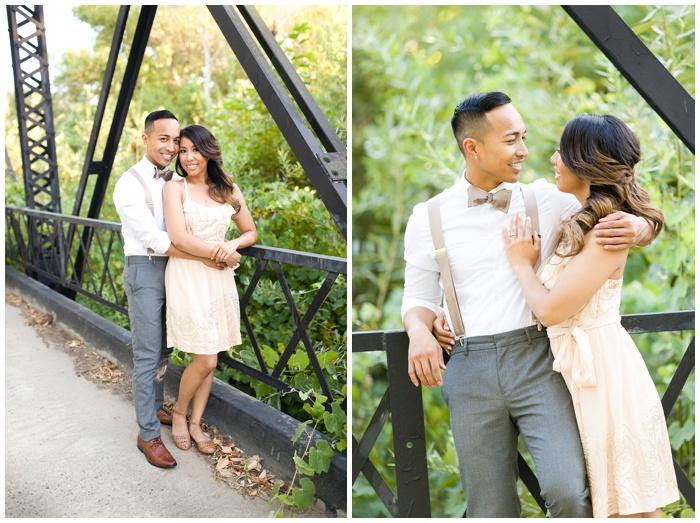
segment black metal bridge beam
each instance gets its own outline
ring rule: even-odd
[[[232,6],[220,6],[208,5],[209,10],[291,148],[343,236],[347,239],[347,189],[344,181],[347,175],[347,150],[338,138],[322,111],[317,106],[292,65],[281,50],[266,25],[252,7],[237,6],[250,28],[250,33]],[[275,73],[278,73],[293,96],[293,101]],[[302,116],[307,118],[319,138],[315,137]],[[269,65],[261,48],[266,52],[275,69]],[[260,47],[254,42],[251,32],[260,41]],[[298,104],[302,114],[293,102]],[[319,145],[319,139],[326,150]]]
[[[96,146],[109,94],[111,82],[115,72],[116,64],[128,16],[129,6],[122,6],[119,11],[106,71],[101,91],[79,187],[75,202],[73,214],[79,216],[90,175],[97,175],[87,216],[94,219],[98,218],[106,193],[112,168],[130,104],[134,91],[157,9],[157,5],[142,5],[129,56],[118,96],[114,114],[101,161],[94,160]],[[75,262],[76,277],[81,278],[87,261],[86,256],[91,241],[92,229],[85,228],[81,242],[88,248],[79,250]],[[73,228],[70,229],[69,236],[71,246],[73,237]],[[73,290],[69,295],[73,299],[75,295]]]
[[[347,153],[345,146],[338,136],[328,120],[285,55],[265,23],[256,10],[246,6],[238,6],[242,16],[259,42],[261,47],[267,55],[302,112],[323,145],[329,152]]]
[[[656,112],[694,155],[695,121],[695,101],[666,68],[645,45],[617,13],[609,6],[561,6]]]
[[[50,212],[61,213],[61,204],[55,142],[55,135],[43,10],[42,6],[17,6],[7,5],[7,11],[14,80],[16,108],[22,157],[22,167],[26,205],[31,208]],[[65,267],[65,259],[57,255],[59,247],[54,236],[45,228],[30,230],[29,248],[39,267],[43,270],[58,273]],[[60,290],[35,272],[27,271],[30,276],[39,278],[41,282]]]
[[[56,156],[52,101],[50,87],[43,6],[8,6],[7,10],[15,89],[15,97],[21,147],[26,201],[29,207],[52,212],[61,213],[58,171]]]
[[[97,219],[104,200],[118,146],[127,116],[128,110],[135,88],[150,33],[157,9],[157,5],[143,5],[141,9],[125,72],[121,85],[112,122],[101,161],[95,161],[95,150],[112,82],[128,16],[129,6],[121,6],[118,16],[107,66],[102,86],[92,131],[89,142],[73,214],[79,217],[89,176],[96,173],[97,177],[87,217]]]
[[[112,83],[128,17],[129,6],[121,6],[116,22],[109,56],[103,80],[92,129],[89,140],[73,211],[73,216],[80,216],[83,201],[90,175],[104,176],[104,161],[96,162],[94,158],[100,131]],[[88,218],[98,219],[98,216],[88,211]],[[93,192],[93,202],[95,196]],[[93,206],[91,202],[91,210]]]

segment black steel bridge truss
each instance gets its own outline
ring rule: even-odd
[[[352,333],[352,353],[379,351],[385,352],[388,387],[360,439],[352,438],[352,484],[362,473],[393,517],[431,517],[425,429],[421,387],[414,387],[408,376],[408,337],[405,331],[374,331]],[[669,126],[694,155],[695,101],[689,94],[610,6],[561,6],[630,83]],[[622,324],[630,334],[695,330],[694,310],[659,314],[646,314],[623,316]],[[396,493],[368,457],[384,426],[390,420],[392,427]],[[668,417],[694,367],[695,359],[695,340],[694,335],[662,399],[664,414]],[[520,454],[518,464],[520,478],[545,514],[546,510],[535,473]],[[695,508],[695,486],[675,461],[674,463],[679,489],[691,507]]]
[[[8,24],[10,34],[27,208],[6,207],[6,260],[73,299],[80,294],[123,314],[127,312],[126,297],[116,278],[123,268],[123,242],[119,224],[99,220],[118,147],[157,10],[157,5],[143,5],[138,11],[138,19],[102,157],[97,159],[97,147],[131,7],[123,4],[119,10],[72,216],[61,214],[61,210],[43,10],[42,6],[7,6]],[[342,235],[347,239],[347,152],[345,146],[254,7],[210,5],[208,9],[260,96]],[[283,370],[300,342],[304,348],[330,409],[334,394],[325,378],[307,329],[339,278],[347,279],[347,259],[262,246],[253,246],[241,251],[244,256],[258,259],[257,268],[241,300],[242,317],[255,352],[258,368],[222,354],[220,361],[300,400],[297,390],[282,379]],[[295,324],[295,330],[275,368],[267,368],[254,331],[245,310],[264,274],[279,283]],[[320,280],[315,296],[304,312],[300,310],[284,275],[295,267],[316,269]],[[93,188],[86,216],[80,216],[89,186]],[[97,260],[102,263],[90,265],[87,260]]]
[[[258,364],[257,368],[220,352],[219,361],[302,401],[296,388],[281,378],[289,359],[301,341],[329,407],[334,400],[334,393],[328,383],[307,330],[339,277],[347,277],[347,261],[343,258],[312,254],[270,247],[252,246],[240,251],[244,256],[258,260],[255,272],[241,298],[241,318],[245,325]],[[124,315],[128,316],[126,295],[118,280],[124,268],[123,244],[121,225],[117,223],[10,206],[5,206],[6,260],[29,274],[86,297]],[[285,340],[286,347],[274,369],[266,365],[258,339],[245,310],[269,266],[272,268],[273,275],[279,283],[295,323],[295,329],[289,340]],[[290,271],[297,267],[313,269],[318,278],[316,295],[302,315],[285,276],[285,271]],[[32,231],[41,231],[56,247],[46,265],[41,262],[28,243]],[[99,260],[99,263],[85,264],[85,271],[79,271],[75,259]],[[82,240],[86,237],[92,239],[88,244]],[[47,269],[59,267],[58,271]]]

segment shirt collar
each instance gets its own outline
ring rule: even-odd
[[[141,161],[138,165],[142,168],[144,173],[152,178],[155,174],[155,169],[159,167],[154,164],[150,161],[145,154]],[[170,169],[170,166],[168,166],[164,169]]]
[[[156,166],[152,163],[151,162],[145,154],[142,159],[139,163],[139,167],[141,167],[144,173],[152,175],[154,175]]]
[[[503,182],[495,188],[488,192],[494,193],[506,189],[513,190],[517,187],[519,182],[510,183],[508,182]],[[472,186],[466,178],[466,170],[464,170],[461,175],[458,183],[461,190],[466,191]]]

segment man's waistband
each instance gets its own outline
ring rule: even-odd
[[[133,264],[156,263],[166,263],[170,257],[167,255],[159,255],[154,254],[150,255],[141,255],[125,256],[125,264]]]
[[[461,341],[457,341],[451,353],[452,355],[469,350],[476,350],[494,348],[497,346],[505,347],[522,343],[529,343],[534,339],[547,338],[547,330],[537,325],[533,325],[528,327],[491,335],[484,335],[465,338]]]

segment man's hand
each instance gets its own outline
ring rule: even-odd
[[[227,267],[232,268],[237,268],[241,259],[242,259],[242,255],[237,251],[230,256],[226,258],[226,262]]]
[[[650,233],[651,228],[648,222],[643,218],[622,211],[618,211],[605,217],[601,218],[595,228],[596,243],[603,245],[605,250],[617,251],[628,249],[634,246],[645,245],[649,243]]]
[[[201,258],[202,264],[203,262],[206,266],[219,270],[223,270],[228,267],[224,264],[212,260],[204,258]]]
[[[440,346],[446,350],[449,355],[456,341],[455,334],[451,332],[449,324],[446,319],[446,315],[443,311],[435,320],[433,323],[433,334],[437,339]]]
[[[427,327],[412,329],[409,333],[409,345],[408,366],[409,376],[413,384],[417,386],[421,383],[429,388],[433,388],[437,385],[442,385],[442,371],[446,369],[444,362],[440,345]]]

